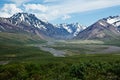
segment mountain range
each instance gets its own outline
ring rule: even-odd
[[[86,27],[87,26],[83,26],[78,23],[74,23],[68,24],[65,23],[61,24],[52,24],[46,21],[41,20],[37,18],[34,14],[22,13],[18,13],[16,14],[15,14],[9,18],[5,18],[1,17],[0,20],[0,32],[18,33],[27,34],[29,34],[38,35],[40,38],[45,39],[51,38],[56,39],[65,39],[63,40],[70,39],[84,39],[82,40],[91,39],[106,39],[104,40],[111,39],[115,39],[119,38],[120,34],[120,16],[110,16],[106,18],[101,19],[96,22],[90,26]]]
[[[99,20],[90,26],[88,27],[84,30],[79,33],[75,38],[76,39],[84,39],[82,40],[89,39],[102,39],[106,40],[111,39],[119,39],[120,33],[120,16],[109,16],[111,17],[104,18]]]
[[[29,33],[38,35],[42,38],[45,39],[43,38],[48,38],[63,39],[71,39],[75,36],[86,27],[81,26],[79,23],[67,24],[63,23],[65,24],[60,24],[54,25],[50,23],[46,22],[43,21],[37,18],[34,14],[22,13],[16,13],[18,14],[14,14],[12,17],[8,18],[0,18],[0,31],[3,32],[17,32],[15,33],[22,32]]]

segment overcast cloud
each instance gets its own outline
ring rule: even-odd
[[[11,0],[11,3],[9,4],[5,4],[1,7],[0,12],[0,16],[3,17],[9,17],[14,14],[20,12],[24,12],[33,13],[38,17],[42,19],[47,19],[48,21],[53,20],[59,18],[63,19],[64,20],[68,19],[72,17],[70,14],[82,12],[89,11],[97,9],[105,8],[113,6],[120,5],[120,0],[43,0],[43,3],[38,3],[40,2],[36,3],[38,4],[34,3],[35,0]],[[61,3],[55,3],[59,1]],[[33,2],[33,3],[29,3],[29,2]]]

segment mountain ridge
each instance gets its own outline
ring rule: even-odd
[[[120,16],[110,16],[99,20],[90,26],[86,27],[85,26],[81,26],[79,23],[75,23],[67,24],[66,23],[58,24],[54,25],[48,22],[45,22],[37,18],[34,14],[22,13],[17,13],[15,14],[9,18],[0,18],[0,30],[1,32],[5,32],[24,33],[28,33],[36,35],[38,35],[40,38],[45,39],[49,38],[54,39],[65,39],[63,40],[72,39],[78,39],[82,40],[91,39],[109,39],[113,38],[117,39],[118,36],[119,38],[120,32]]]
[[[22,13],[18,13],[16,14],[15,14],[9,18],[1,18],[1,23],[5,22],[6,23],[17,27],[26,32],[29,32],[37,35],[41,35],[39,36],[44,38],[45,37],[46,37],[58,39],[72,39],[75,35],[74,33],[78,34],[76,32],[77,30],[77,32],[81,31],[78,26],[81,26],[76,23],[78,25],[72,24],[67,24],[65,28],[65,26],[62,26],[65,24],[60,25],[59,24],[60,28],[55,26],[52,24],[48,22],[44,22],[36,17],[34,14]],[[74,25],[74,28],[76,25],[75,31],[74,29],[72,34],[70,31],[69,33],[68,28],[71,28],[71,31]],[[5,23],[4,25],[1,25],[1,30],[3,26],[4,27],[5,27]]]
[[[113,38],[118,39],[120,35],[120,32],[118,28],[119,26],[114,25],[114,23],[117,23],[115,22],[120,20],[113,21],[114,19],[115,17],[116,19],[116,15],[114,18],[113,16],[110,20],[110,17],[104,18],[99,20],[90,26],[88,27],[77,35],[78,36],[74,38],[77,39],[84,39],[82,40],[91,39],[110,39],[112,38],[115,39]],[[119,17],[118,15],[117,17]]]

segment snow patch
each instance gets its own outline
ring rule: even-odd
[[[85,29],[87,28],[78,24],[77,25],[76,24],[77,28],[73,35],[73,36],[77,36],[79,33],[81,31]]]
[[[120,21],[120,16],[115,16],[107,18],[107,22],[110,24],[113,24]]]
[[[65,29],[70,33],[74,32],[70,29],[70,27],[65,24],[63,26],[64,30]]]
[[[120,21],[113,24],[116,26],[120,26]]]
[[[106,26],[104,23],[100,22],[99,23],[100,25],[105,26]]]
[[[20,18],[22,22],[23,20],[24,22],[24,15],[22,13]]]

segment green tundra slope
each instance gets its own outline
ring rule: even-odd
[[[99,45],[103,45],[105,43],[97,41],[96,42],[90,41],[89,45],[87,40],[87,45],[85,44],[86,42],[82,42],[84,43],[77,41],[61,42],[57,42],[54,44],[48,45],[45,40],[40,39],[38,36],[34,36],[29,34],[22,35],[24,34],[5,33],[1,33],[0,31],[0,80],[119,80],[120,78],[120,57],[119,52],[112,53],[108,54],[86,54],[86,51],[93,51],[89,49],[92,48],[97,49],[95,50],[104,49],[107,47],[101,47],[100,49]],[[26,46],[30,44],[44,44],[44,45],[49,47],[67,52],[66,56],[64,57],[54,57],[51,53],[46,51],[42,51],[39,47],[30,46]],[[93,47],[97,46],[99,47],[95,48]],[[68,55],[68,54],[72,54],[73,55]]]

